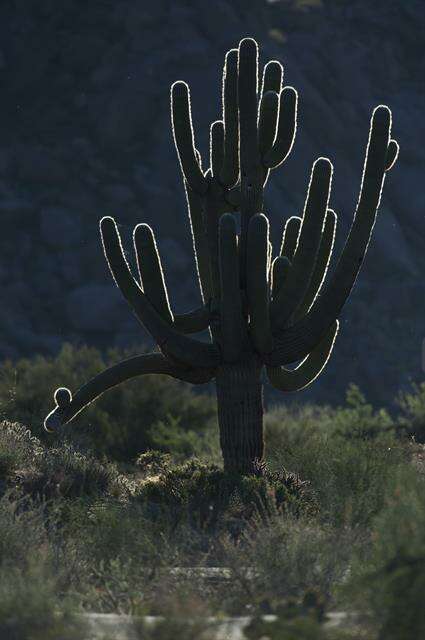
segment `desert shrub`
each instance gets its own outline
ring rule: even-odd
[[[409,436],[414,438],[417,443],[425,443],[425,382],[419,384],[415,384],[410,392],[401,392],[398,398],[398,402],[401,412],[398,421],[398,427],[399,431]]]
[[[365,396],[356,385],[350,385],[347,390],[346,397],[346,403],[343,407],[339,407],[333,414],[333,430],[335,435],[340,435],[348,439],[371,439],[393,433],[395,426],[392,418],[385,409],[374,410],[373,406],[367,402]]]
[[[207,395],[195,393],[189,385],[165,376],[154,375],[140,378],[120,386],[104,395],[91,405],[69,425],[63,428],[65,433],[72,433],[73,440],[78,437],[91,446],[99,455],[106,454],[111,458],[122,461],[134,460],[138,454],[149,448],[180,452],[186,455],[203,453],[202,446],[207,443],[207,454],[211,455],[211,446],[218,448],[216,437],[216,413],[214,401]],[[133,354],[128,351],[111,350],[104,358],[97,349],[84,347],[79,349],[66,344],[55,358],[39,356],[32,359],[22,359],[16,362],[4,362],[0,378],[0,411],[4,418],[27,425],[33,433],[43,440],[53,441],[53,436],[45,434],[42,426],[44,418],[53,406],[53,392],[59,385],[68,386],[73,392],[89,379],[109,365]],[[212,434],[208,442],[205,435],[209,430]]]
[[[371,539],[372,543],[366,550],[355,570],[348,592],[349,601],[354,602],[361,610],[370,612],[370,617],[378,628],[380,638],[391,640],[423,637],[425,630],[425,610],[423,604],[423,595],[425,588],[425,478],[413,469],[406,467],[401,470],[393,477],[392,490],[382,511],[377,516],[372,525]]]
[[[139,488],[138,500],[147,507],[149,513],[153,515],[167,513],[168,517],[175,521],[187,520],[192,526],[213,531],[224,526],[236,535],[243,529],[243,523],[251,519],[276,510],[290,510],[296,512],[314,508],[307,485],[297,476],[286,472],[274,473],[267,471],[262,475],[254,476],[240,476],[228,474],[216,465],[203,463],[196,460],[191,460],[183,464],[166,467],[158,477],[146,480]]]
[[[0,568],[0,637],[9,640],[71,640],[80,640],[84,635],[84,627],[82,621],[74,616],[71,609],[71,603],[58,597],[56,581],[52,573],[48,572],[41,562],[34,561],[24,573],[15,567]]]

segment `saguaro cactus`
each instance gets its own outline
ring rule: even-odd
[[[372,115],[360,193],[351,229],[329,284],[322,288],[332,251],[337,215],[328,207],[333,167],[329,159],[319,158],[313,166],[302,216],[287,219],[278,255],[272,259],[268,220],[263,210],[263,192],[271,171],[284,162],[290,152],[296,131],[297,93],[292,87],[282,88],[283,69],[278,61],[266,64],[260,89],[258,85],[258,49],[256,41],[246,38],[226,55],[223,78],[223,118],[211,124],[209,169],[204,173],[193,135],[189,87],[183,82],[176,82],[171,89],[172,127],[185,185],[202,300],[201,308],[184,315],[175,315],[171,310],[153,230],[147,224],[138,224],[134,231],[134,247],[139,270],[135,278],[125,257],[116,223],[111,217],[102,218],[100,227],[104,250],[113,278],[137,317],[158,344],[159,352],[130,358],[97,375],[73,395],[64,387],[55,391],[56,406],[44,422],[48,431],[70,420],[107,389],[136,376],[155,373],[165,374],[196,384],[215,379],[221,444],[225,470],[240,473],[257,473],[263,457],[263,422],[262,373],[264,368],[272,385],[283,392],[298,391],[312,382],[322,371],[331,353],[338,328],[338,316],[354,284],[368,246],[377,213],[386,172],[394,165],[399,147],[391,137],[391,111],[385,106],[377,106]],[[187,335],[209,329],[208,342]],[[293,369],[287,368],[288,363],[301,363]]]

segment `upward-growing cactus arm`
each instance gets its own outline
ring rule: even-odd
[[[200,285],[202,299],[204,303],[208,303],[212,296],[211,270],[209,248],[207,234],[204,217],[203,197],[191,190],[186,181],[185,183],[186,196],[187,200],[190,224],[191,229],[195,259]]]
[[[282,88],[283,68],[280,62],[275,60],[270,60],[265,66],[263,72],[263,78],[262,83],[261,96],[263,96],[269,91],[273,91],[279,95]]]
[[[332,352],[338,330],[339,323],[336,321],[315,348],[295,369],[289,370],[283,367],[266,367],[267,375],[270,382],[275,388],[283,392],[294,392],[303,389],[312,383],[320,374],[326,365]]]
[[[210,167],[213,177],[219,178],[224,158],[224,125],[222,121],[219,120],[212,123],[210,129]]]
[[[208,307],[204,306],[184,314],[172,314],[170,307],[159,254],[152,229],[146,224],[138,224],[134,231],[134,245],[142,289],[152,305],[162,318],[172,325],[178,332],[186,334],[199,332],[208,328],[210,316]]]
[[[171,88],[171,105],[172,127],[175,144],[180,162],[183,175],[193,191],[200,194],[205,194],[208,188],[208,183],[203,174],[199,162],[195,147],[191,113],[190,98],[190,93],[188,85],[185,82],[179,81],[173,84]]]
[[[322,229],[327,210],[329,198],[332,174],[332,166],[328,159],[320,158],[313,165],[298,242],[288,277],[280,289],[279,294],[273,301],[271,307],[271,318],[274,331],[283,328],[302,301],[308,289],[314,268],[322,234]]]
[[[145,354],[127,359],[107,369],[96,376],[78,390],[73,397],[69,389],[61,388],[55,392],[55,400],[56,406],[46,418],[44,424],[46,430],[51,431],[69,422],[84,408],[109,389],[135,377],[148,374],[164,374],[193,383],[201,383],[208,382],[214,375],[214,370],[200,369],[193,370],[171,364],[162,354]]]
[[[279,95],[272,91],[268,91],[262,96],[260,104],[260,112],[258,124],[258,137],[259,151],[262,158],[269,152],[272,147],[275,138],[279,107]]]
[[[200,342],[179,333],[164,320],[153,307],[133,277],[123,252],[120,237],[114,220],[108,216],[101,220],[101,232],[105,255],[112,274],[116,283],[134,311],[137,317],[155,340],[163,352],[185,365],[195,367],[213,367],[218,364],[220,357],[218,349],[215,345]]]
[[[238,86],[240,146],[241,200],[240,206],[241,218],[240,251],[240,275],[242,288],[246,289],[247,267],[247,243],[249,222],[251,217],[262,210],[264,170],[260,162],[258,143],[257,117],[258,113],[257,96],[258,74],[258,50],[257,43],[251,38],[242,39],[239,45]]]
[[[133,237],[135,251],[141,286],[145,294],[152,305],[161,317],[169,323],[173,324],[173,315],[169,303],[160,256],[157,247],[154,234],[151,228],[146,224],[140,224],[135,227]]]
[[[360,193],[355,215],[349,234],[331,281],[325,291],[320,295],[307,315],[292,326],[285,329],[275,335],[275,348],[268,361],[269,365],[280,365],[298,360],[306,356],[323,336],[339,314],[348,297],[357,277],[369,243],[381,197],[387,163],[387,156],[391,127],[391,113],[388,107],[380,105],[373,111]]]
[[[292,148],[296,133],[297,123],[297,115],[298,95],[296,90],[289,86],[284,88],[280,94],[279,105],[279,113],[276,137],[272,148],[264,155],[263,160],[264,166],[270,169],[275,168],[284,162],[288,156]]]
[[[257,214],[250,219],[248,235],[247,270],[247,292],[250,317],[250,332],[253,344],[258,353],[267,354],[273,350],[273,342],[270,325],[269,308],[268,258],[268,244],[269,228],[268,219],[262,214]]]
[[[239,175],[239,128],[238,105],[238,49],[231,49],[226,55],[223,73],[223,86],[222,95],[223,111],[224,133],[224,157],[220,175],[220,182],[228,187],[232,187],[237,182]]]
[[[236,362],[240,357],[246,332],[244,319],[242,313],[242,307],[241,292],[239,284],[239,274],[236,227],[234,216],[230,214],[225,214],[220,218],[219,233],[219,248],[221,291],[220,307],[222,356],[225,362]]]
[[[337,217],[333,210],[328,209],[323,230],[314,270],[311,278],[310,283],[304,298],[301,304],[294,315],[293,320],[295,321],[301,318],[309,311],[320,291],[326,275],[333,249]]]
[[[287,278],[291,267],[291,263],[289,259],[285,256],[279,256],[274,259],[272,266],[272,298],[275,298],[279,296],[280,290]]]
[[[295,253],[298,241],[300,228],[301,228],[302,220],[301,218],[296,216],[291,216],[287,221],[285,225],[282,240],[280,251],[280,256],[286,256],[291,262]]]

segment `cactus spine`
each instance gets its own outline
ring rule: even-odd
[[[266,371],[270,383],[281,391],[290,392],[304,388],[320,374],[331,354],[338,329],[337,318],[355,282],[373,230],[386,172],[396,163],[399,145],[391,137],[391,111],[381,104],[373,111],[358,203],[349,235],[329,283],[322,289],[331,256],[337,219],[329,204],[333,167],[329,160],[320,157],[313,165],[302,217],[291,217],[286,223],[279,253],[272,261],[268,219],[264,213],[263,192],[272,170],[282,164],[290,153],[297,128],[297,92],[291,87],[282,87],[283,68],[276,60],[266,64],[260,89],[258,85],[258,45],[248,37],[226,54],[223,74],[222,119],[212,123],[210,133],[210,166],[204,173],[195,142],[188,85],[179,81],[171,87],[171,108],[173,133],[185,187],[202,303],[198,309],[183,315],[172,314],[154,233],[147,224],[139,224],[133,233],[139,275],[135,278],[125,258],[117,226],[111,217],[102,218],[100,228],[105,256],[114,279],[139,321],[157,342],[160,352],[130,358],[97,375],[73,395],[63,387],[55,393],[56,406],[44,421],[48,431],[73,419],[82,409],[109,388],[135,376],[154,373],[165,374],[196,384],[216,379],[220,439],[226,471],[248,474],[258,472],[263,456],[263,426],[262,371]],[[208,342],[187,335],[209,329]],[[286,366],[301,361],[295,369]]]

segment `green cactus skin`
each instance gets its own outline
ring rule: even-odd
[[[292,216],[287,220],[278,254],[273,258],[268,219],[264,213],[263,192],[272,170],[283,163],[292,149],[297,124],[297,92],[291,87],[282,87],[283,70],[280,63],[272,60],[265,65],[260,90],[258,79],[258,43],[247,37],[226,54],[223,72],[221,119],[211,123],[209,168],[204,173],[193,130],[189,86],[180,80],[171,87],[171,110],[173,134],[185,187],[202,303],[198,308],[180,316],[172,313],[154,232],[146,223],[135,226],[134,244],[139,276],[134,278],[125,256],[117,226],[111,217],[101,219],[100,228],[105,256],[114,279],[136,316],[158,344],[160,353],[136,356],[111,367],[88,382],[74,394],[61,387],[55,393],[55,409],[46,417],[45,426],[48,431],[68,422],[106,390],[138,375],[165,374],[197,385],[215,379],[221,445],[225,470],[245,474],[258,473],[263,455],[263,399],[262,374],[265,369],[270,383],[282,392],[295,392],[307,386],[320,374],[330,357],[338,330],[338,317],[356,280],[372,234],[386,174],[395,164],[399,151],[398,143],[391,138],[391,111],[384,105],[377,106],[372,115],[360,193],[350,232],[329,282],[324,284],[333,249],[337,217],[329,205],[333,167],[327,158],[319,158],[313,165],[302,217]],[[207,341],[187,336],[208,329]],[[293,369],[287,365],[301,362]],[[240,217],[240,235],[236,231]]]

